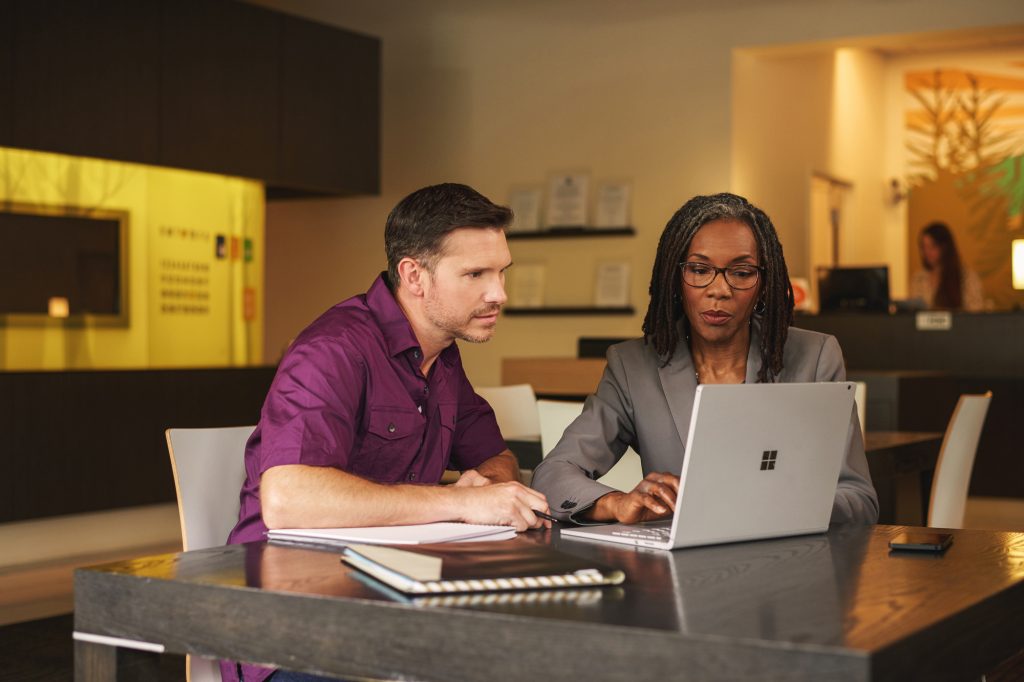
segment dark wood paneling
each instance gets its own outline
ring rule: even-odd
[[[287,16],[283,24],[282,65],[282,105],[281,154],[278,173],[270,184],[323,191],[327,193],[379,193],[380,40]]]
[[[163,430],[170,427],[204,427],[255,424],[275,370],[271,367],[233,369],[41,372],[0,372],[0,433],[5,434],[0,455],[0,522],[173,501],[175,496]]]
[[[222,0],[181,0],[163,4],[163,76],[161,96],[160,141],[160,163],[171,166],[197,168],[210,171],[256,178],[269,178],[274,174],[279,138],[279,50],[282,15],[250,5]]]
[[[379,192],[380,40],[230,0],[0,0],[0,144],[25,148],[238,175],[265,180],[271,197],[360,194]]]
[[[0,0],[0,146],[9,146],[13,144],[13,120],[12,116],[14,99],[13,87],[14,69],[14,19],[16,8],[15,0]],[[6,180],[0,174],[0,184]]]
[[[21,0],[17,4],[15,38],[15,70],[12,144],[19,147],[147,163],[157,162],[158,129],[159,35],[157,0],[103,0],[99,2],[70,2],[59,0]]]

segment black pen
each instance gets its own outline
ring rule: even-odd
[[[533,508],[533,513],[540,518],[548,520],[553,522],[560,523],[559,519],[558,519],[551,515],[547,513],[534,509]]]

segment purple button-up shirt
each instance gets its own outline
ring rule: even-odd
[[[262,540],[267,530],[262,518],[259,487],[262,474],[273,466],[295,464],[332,467],[382,483],[438,483],[445,469],[470,469],[507,449],[490,406],[474,392],[463,370],[456,343],[443,350],[425,378],[421,371],[422,352],[408,321],[381,275],[365,295],[356,296],[336,305],[306,328],[296,339],[282,359],[262,410],[260,422],[247,444],[245,455],[246,478],[241,491],[239,521],[228,537],[229,544]],[[244,680],[264,680],[274,670],[243,664]],[[233,662],[221,661],[222,679],[237,680],[237,668]]]
[[[409,323],[381,275],[367,292],[334,306],[302,332],[283,357],[262,410],[260,423],[248,442],[245,455],[246,479],[242,489],[239,522],[229,536],[229,544],[263,539],[267,529],[261,515],[259,483],[262,474],[273,466],[293,464],[333,467],[380,483],[438,483],[445,469],[465,470],[476,466],[506,449],[491,407],[474,392],[464,372],[458,348],[454,343],[442,351],[426,378],[421,371],[422,352]]]

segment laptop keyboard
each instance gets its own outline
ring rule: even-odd
[[[658,542],[665,542],[670,538],[671,530],[670,526],[658,526],[656,527],[631,527],[613,531],[611,533],[612,535],[634,539]]]

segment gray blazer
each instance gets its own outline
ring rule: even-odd
[[[697,383],[688,345],[681,342],[669,364],[662,367],[652,346],[637,338],[608,348],[607,366],[595,394],[588,397],[581,415],[568,427],[558,444],[535,470],[531,486],[546,495],[554,515],[561,519],[572,519],[613,489],[594,481],[609,470],[630,446],[640,455],[644,475],[657,471],[680,472]],[[874,524],[878,517],[878,500],[870,478],[856,410],[852,411],[847,456],[839,477],[831,521]],[[784,366],[776,382],[845,381],[845,371],[841,348],[833,336],[790,327],[784,351]],[[758,327],[753,325],[745,381],[755,383],[761,364]]]

